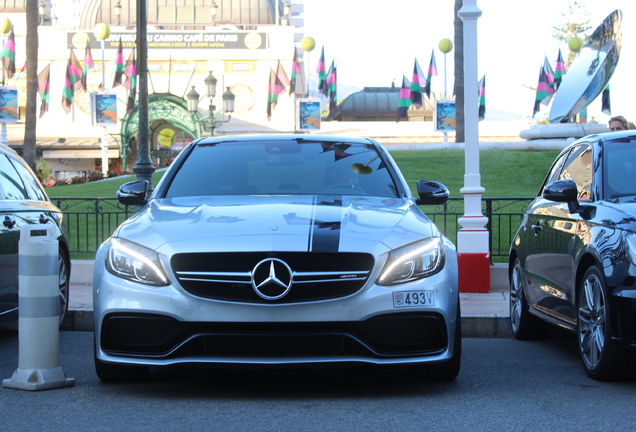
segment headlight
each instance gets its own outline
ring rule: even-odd
[[[164,286],[170,284],[158,259],[158,255],[155,251],[125,240],[113,238],[110,243],[110,248],[106,260],[106,267],[109,272],[119,277],[139,283],[156,286]]]
[[[627,251],[629,259],[632,265],[636,266],[636,234],[630,233],[626,235],[626,237],[628,246]]]
[[[444,264],[444,256],[442,242],[439,237],[434,237],[399,248],[394,250],[389,253],[389,257],[377,281],[377,285],[395,285],[420,279],[434,274],[441,270]]]

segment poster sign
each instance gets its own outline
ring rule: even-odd
[[[97,126],[112,126],[117,124],[117,101],[116,94],[112,92],[93,92],[91,95],[91,111],[92,125]]]
[[[298,130],[303,131],[316,131],[320,129],[321,115],[321,105],[319,99],[299,99],[298,116]]]
[[[435,119],[434,123],[435,127],[435,131],[444,132],[456,131],[456,105],[455,101],[445,100],[437,100],[435,106]]]
[[[6,123],[11,122],[17,122],[19,119],[18,90],[16,87],[12,87],[0,86],[0,122]]]

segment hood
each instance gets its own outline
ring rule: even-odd
[[[328,195],[320,196],[302,195],[271,196],[225,196],[160,199],[152,201],[139,213],[124,223],[114,235],[168,254],[180,252],[267,250],[308,251],[360,251],[379,246],[390,249],[433,235],[437,235],[437,229],[410,200],[395,198],[359,197]]]
[[[601,225],[611,225],[617,228],[633,232],[636,232],[636,202],[632,201],[627,201],[627,199],[633,200],[633,196],[617,202],[603,201],[599,202],[594,215],[594,219]]]

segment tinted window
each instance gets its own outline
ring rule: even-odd
[[[2,190],[3,199],[18,200],[30,199],[27,190],[14,166],[10,162],[6,155],[0,153],[0,186]]]
[[[625,141],[615,141],[605,143],[604,148],[603,175],[604,189],[604,195],[608,198],[629,195],[636,195],[636,143],[629,140]]]
[[[373,146],[360,144],[283,141],[279,142],[265,141],[266,142],[228,143],[196,146],[175,175],[166,192],[166,197],[213,195],[272,194],[309,194],[366,195],[396,197],[396,188],[392,178]]]
[[[24,163],[17,159],[13,158],[9,158],[18,172],[20,173],[23,180],[26,188],[28,191],[30,196],[34,199],[42,201],[47,201],[48,199],[38,179],[28,167]]]
[[[588,145],[581,145],[574,148],[570,153],[559,177],[560,180],[565,179],[571,179],[576,182],[579,199],[591,199],[592,167],[593,157],[592,148]]]

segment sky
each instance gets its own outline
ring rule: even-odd
[[[333,59],[338,67],[338,82],[360,87],[371,86],[390,86],[393,80],[400,87],[403,74],[410,80],[415,58],[426,74],[433,50],[439,77],[432,82],[433,91],[443,92],[446,84],[447,94],[452,94],[453,85],[454,51],[444,55],[437,46],[444,37],[453,40],[454,0],[395,0],[391,3],[384,0],[295,0],[303,5],[304,35],[315,38],[316,48],[308,54],[309,70],[314,73],[323,46],[327,68]],[[536,88],[540,69],[546,55],[554,68],[559,48],[565,58],[569,50],[568,46],[554,38],[552,26],[557,26],[566,20],[561,14],[567,10],[568,0],[477,0],[477,6],[483,13],[477,21],[478,71],[477,81],[486,74],[486,109],[495,109],[519,114],[531,124],[536,91],[526,87]],[[588,35],[610,14],[618,8],[622,11],[622,49],[618,64],[610,82],[612,115],[621,115],[636,123],[636,109],[633,73],[636,69],[636,0],[580,0],[588,14],[584,19],[572,19],[573,23],[590,20]],[[588,121],[592,117],[599,122],[606,122],[610,117],[601,112],[600,96],[588,106]],[[543,107],[535,116],[534,121],[548,117],[550,107]]]

